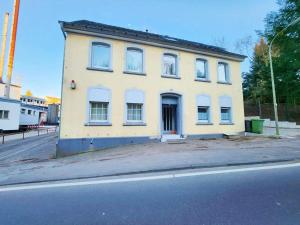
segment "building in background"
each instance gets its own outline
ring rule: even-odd
[[[60,98],[55,97],[51,96],[46,96],[45,98],[47,106],[48,106],[47,119],[47,124],[50,124],[55,125],[59,124],[60,118],[60,105],[61,101]]]
[[[59,120],[60,110],[60,104],[50,104],[48,105],[47,118],[47,124],[51,125],[55,125],[59,124],[60,118]]]
[[[20,121],[20,127],[23,128],[30,126],[37,126],[44,125],[47,121],[47,115],[48,107],[47,107],[45,99],[37,97],[25,95],[22,95],[20,99],[21,100]]]
[[[58,124],[59,122],[60,99],[55,97],[47,96],[43,98],[32,96],[32,93],[28,90],[25,95],[22,95],[20,99],[21,101],[20,127],[33,126],[38,126],[48,124]]]
[[[25,127],[36,126],[44,125],[47,121],[47,107],[42,106],[32,105],[21,103],[20,116],[20,126],[21,128]]]
[[[242,85],[240,66],[245,56],[229,52],[222,48],[165,36],[82,20],[71,22],[59,22],[66,38],[63,75],[61,116],[59,140],[57,147],[57,155],[64,155],[72,154],[119,145],[152,141],[183,138],[198,138],[221,137],[225,134],[235,134],[244,132],[244,115]]]
[[[0,130],[3,131],[10,131],[17,130],[19,129],[20,111],[20,101],[15,99],[0,97]]]
[[[20,117],[20,107],[21,103],[20,100],[21,86],[12,84],[11,86],[10,93],[10,98],[5,98],[4,95],[5,89],[5,85],[4,83],[0,82],[0,130],[5,131],[10,131],[17,130],[19,129]]]
[[[37,97],[25,95],[22,95],[20,99],[23,104],[33,105],[38,106],[45,106],[43,107],[47,106],[46,101],[45,99]]]

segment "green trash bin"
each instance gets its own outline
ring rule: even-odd
[[[262,134],[263,132],[263,126],[264,120],[260,119],[253,119],[251,120],[252,122],[252,132],[255,133]]]

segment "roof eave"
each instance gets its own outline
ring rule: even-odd
[[[77,27],[73,25],[70,25],[63,21],[59,21],[62,30],[64,35],[69,32],[70,33],[75,33],[84,35],[100,37],[118,40],[130,41],[131,42],[145,44],[159,47],[163,47],[171,49],[180,50],[193,53],[206,55],[221,58],[242,62],[248,57],[246,56],[234,53],[228,52],[228,54],[223,54],[218,52],[202,50],[196,50],[191,48],[181,47],[176,46],[169,44],[162,44],[157,42],[141,40],[139,39],[135,39],[128,37],[128,38],[121,36],[109,34],[110,35],[99,32],[89,31],[85,30],[87,29],[82,29],[82,27]]]

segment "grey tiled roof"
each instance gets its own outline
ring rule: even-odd
[[[124,38],[128,38],[136,40],[149,42],[166,45],[197,51],[202,51],[226,56],[235,58],[239,60],[242,60],[246,58],[246,56],[234,53],[227,51],[223,48],[218,47],[214,46],[186,40],[163,35],[156,34],[148,32],[140,31],[114,26],[89,21],[85,20],[80,20],[76,21],[70,22],[59,21],[59,22],[64,30],[72,29],[73,30],[88,32],[99,34],[109,35]]]

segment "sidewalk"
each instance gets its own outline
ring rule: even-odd
[[[21,132],[22,131],[12,134],[5,134],[4,137],[5,143],[11,141],[25,139],[31,137],[33,137],[41,135],[50,133],[54,133],[58,131],[58,127],[56,126],[44,126],[37,129]],[[1,137],[1,143],[3,139],[3,138],[2,134]]]
[[[161,171],[188,168],[199,168],[262,163],[300,160],[300,138],[289,138],[277,139],[257,137],[245,137],[240,139],[196,140],[188,140],[184,143],[179,144],[157,143],[151,143],[142,145],[126,146],[62,158],[56,159],[51,159],[40,162],[21,161],[5,162],[0,162],[0,185],[18,183],[71,179],[116,175],[147,172]]]

